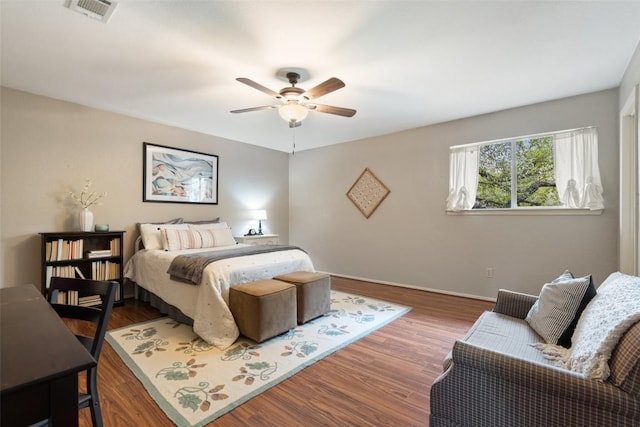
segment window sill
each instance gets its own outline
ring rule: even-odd
[[[558,216],[571,215],[602,215],[603,209],[596,210],[584,209],[553,208],[517,208],[495,209],[478,209],[458,211],[448,210],[446,211],[447,215],[451,215],[455,216],[460,215],[490,215],[512,215],[545,216],[554,215]]]

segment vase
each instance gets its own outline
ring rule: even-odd
[[[92,231],[93,225],[93,214],[88,208],[84,208],[79,214],[79,222],[81,231]]]

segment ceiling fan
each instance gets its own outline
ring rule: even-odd
[[[232,110],[231,113],[241,113],[269,109],[278,109],[280,116],[289,123],[289,128],[299,127],[310,110],[347,117],[351,117],[356,114],[356,110],[328,105],[318,104],[310,101],[339,89],[345,86],[344,82],[337,78],[333,77],[306,91],[296,86],[300,78],[300,74],[293,72],[288,72],[286,76],[291,86],[283,88],[278,93],[247,78],[237,78],[236,80],[249,86],[261,91],[282,101],[284,104],[269,105],[236,110]]]

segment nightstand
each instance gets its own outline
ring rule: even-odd
[[[242,236],[238,236],[234,238],[238,243],[254,245],[275,245],[279,244],[279,236],[276,234],[261,234],[263,235]]]

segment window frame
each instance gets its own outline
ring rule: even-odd
[[[601,215],[604,209],[575,208],[564,206],[539,206],[535,207],[527,206],[517,206],[517,161],[516,150],[517,142],[524,140],[552,136],[555,144],[556,136],[560,134],[587,129],[594,128],[596,126],[585,126],[576,128],[511,137],[497,139],[465,144],[460,144],[449,147],[449,155],[456,149],[477,147],[479,148],[483,146],[510,143],[513,154],[510,159],[511,167],[511,206],[507,208],[497,208],[467,209],[457,210],[446,208],[447,215],[530,215]]]

